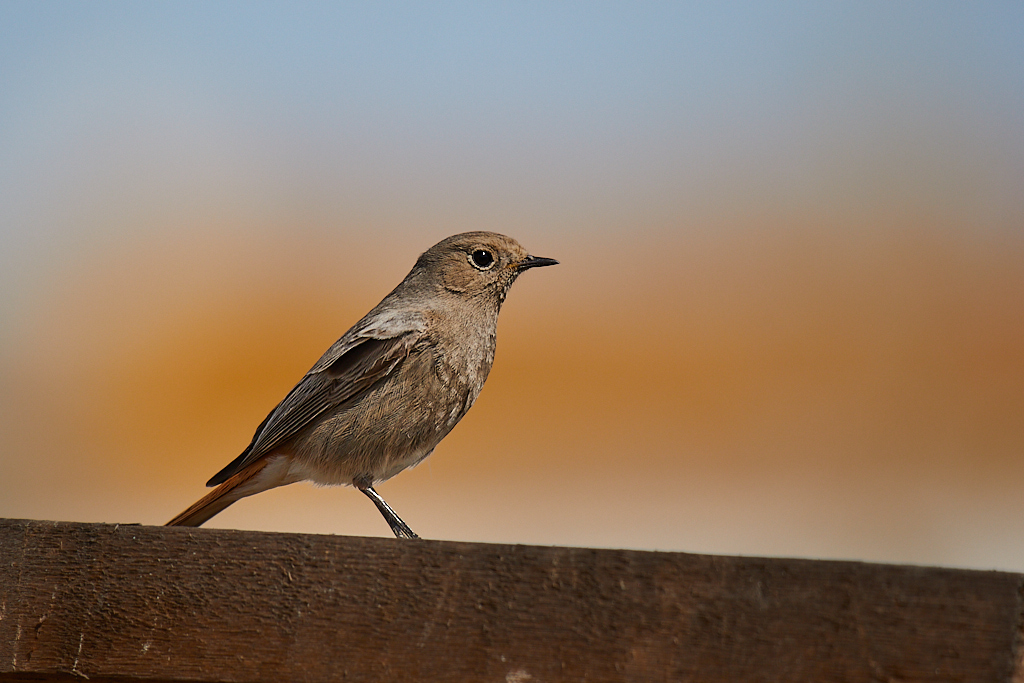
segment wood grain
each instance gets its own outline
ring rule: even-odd
[[[704,556],[690,554],[481,544],[175,528],[0,520],[0,680],[260,681],[1010,681],[1019,665],[1022,576],[1017,574],[844,562]]]

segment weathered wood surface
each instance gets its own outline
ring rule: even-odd
[[[704,556],[683,554],[167,528],[2,520],[0,524],[0,680],[239,681],[980,681],[1013,681],[1019,664],[1022,575],[1015,574],[841,562]]]

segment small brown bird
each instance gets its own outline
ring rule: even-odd
[[[418,537],[372,487],[425,459],[474,404],[491,369],[495,349],[497,316],[508,291],[518,275],[529,268],[558,264],[554,259],[530,256],[514,239],[491,232],[469,232],[448,237],[422,254],[407,277],[373,309],[332,345],[258,428],[249,446],[206,484],[217,488],[169,522],[168,526],[198,526],[243,497],[306,479],[322,485],[352,485],[372,499],[398,538]]]

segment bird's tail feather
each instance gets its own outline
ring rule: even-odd
[[[258,461],[231,477],[208,494],[168,522],[165,526],[177,526],[198,527],[229,506],[242,498],[279,485],[279,482],[265,482],[270,485],[262,485],[259,480],[254,481],[257,475],[261,474],[270,462],[270,458]]]

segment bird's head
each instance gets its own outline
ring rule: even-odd
[[[459,234],[446,238],[423,253],[418,260],[412,274],[419,275],[436,286],[462,297],[472,298],[494,296],[501,302],[518,275],[530,268],[558,264],[554,259],[531,256],[515,239],[496,233],[479,231]]]

